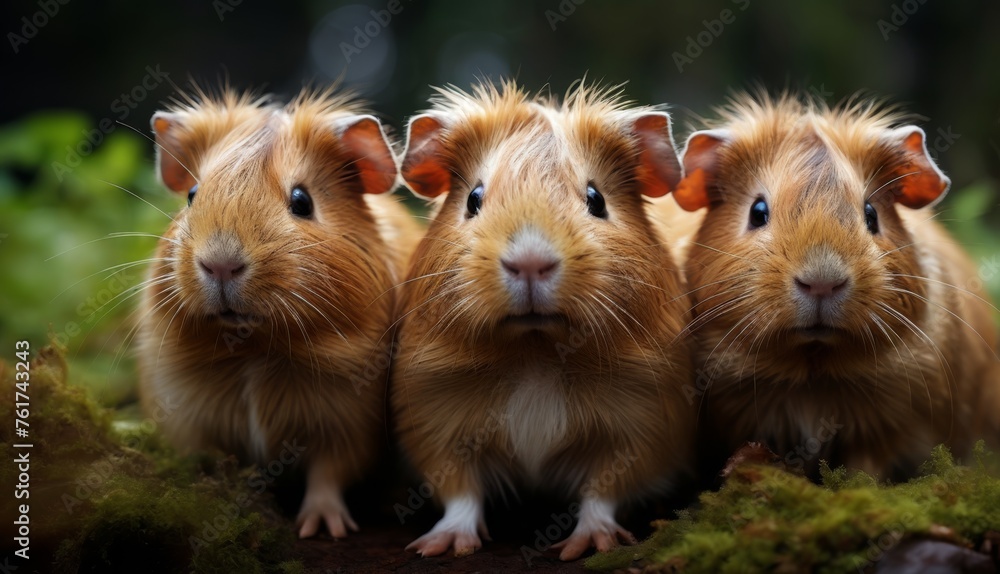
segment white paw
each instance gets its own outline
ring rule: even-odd
[[[471,495],[450,499],[444,503],[445,509],[444,517],[427,533],[409,544],[405,549],[415,551],[422,556],[435,556],[443,554],[453,548],[455,557],[470,555],[482,546],[480,534],[489,539],[483,519],[482,503]]]
[[[334,538],[342,538],[347,536],[348,530],[358,531],[358,527],[351,517],[338,490],[330,488],[308,488],[296,521],[300,538],[308,538],[316,535],[320,528],[321,524],[325,523],[327,529]]]
[[[576,560],[592,547],[601,552],[607,551],[619,545],[619,543],[636,544],[636,539],[632,534],[617,524],[614,518],[615,503],[597,499],[586,499],[582,502],[578,524],[572,534],[566,539],[552,546],[556,549],[561,549],[560,559],[565,561]]]

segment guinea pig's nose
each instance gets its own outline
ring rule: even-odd
[[[819,299],[831,297],[843,289],[848,284],[848,279],[842,275],[833,276],[805,275],[807,276],[796,277],[794,281],[798,289],[805,294]]]
[[[219,257],[217,258],[203,258],[198,260],[199,265],[201,270],[209,279],[218,280],[222,282],[229,282],[238,277],[246,268],[245,260],[229,257]]]
[[[551,277],[559,264],[558,260],[545,254],[528,252],[519,254],[518,256],[501,259],[502,266],[513,278],[530,282],[544,281]]]

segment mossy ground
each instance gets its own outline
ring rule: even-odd
[[[811,572],[824,573],[861,572],[874,565],[903,540],[918,537],[934,538],[969,547],[978,547],[989,532],[1000,530],[1000,463],[979,443],[968,466],[958,466],[946,448],[937,447],[917,478],[901,484],[880,484],[867,474],[823,467],[820,485],[776,466],[758,463],[743,464],[732,470],[721,489],[703,493],[693,509],[679,512],[677,520],[659,521],[653,535],[638,546],[626,547],[588,559],[587,568],[608,570],[638,565],[652,572]]]
[[[96,406],[83,389],[68,385],[66,364],[62,352],[49,346],[31,357],[30,398],[30,499],[3,498],[3,516],[15,516],[14,503],[29,503],[31,524],[30,565],[33,571],[100,572],[118,571],[149,572],[289,573],[303,570],[300,563],[291,559],[293,532],[275,516],[268,495],[250,487],[251,470],[239,468],[233,459],[219,456],[179,456],[159,441],[155,420],[147,419],[125,424],[115,423],[112,412]],[[10,424],[0,425],[0,440],[7,444],[26,441],[14,438],[14,392],[0,394],[0,419]],[[13,490],[17,471],[14,464],[0,465],[0,479]],[[15,386],[12,365],[0,362],[0,380],[8,390]]]

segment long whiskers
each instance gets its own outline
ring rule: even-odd
[[[109,234],[103,237],[91,240],[80,244],[49,257],[44,260],[46,262],[91,244],[105,240],[126,237],[148,237],[157,238],[180,245],[178,241],[158,235],[134,232],[118,232]]]

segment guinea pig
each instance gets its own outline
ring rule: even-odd
[[[668,194],[681,178],[666,112],[627,105],[616,92],[578,84],[560,105],[548,98],[529,96],[511,81],[500,86],[478,85],[471,93],[441,88],[429,111],[411,119],[400,173],[406,183],[417,195],[436,199],[436,215],[414,254],[402,294],[398,358],[393,367],[391,397],[401,448],[422,475],[437,479],[435,495],[444,506],[444,516],[432,529],[407,547],[425,556],[453,551],[458,556],[475,552],[486,533],[483,499],[525,487],[570,494],[579,522],[559,545],[562,560],[576,559],[593,546],[602,551],[634,537],[616,522],[615,512],[623,502],[666,489],[687,468],[693,441],[694,411],[683,402],[681,387],[689,378],[690,350],[679,334],[688,321],[679,271],[644,212],[644,198]]]
[[[688,331],[696,338],[695,380],[687,399],[699,403],[704,445],[720,444],[728,454],[747,440],[765,440],[791,464],[814,474],[820,460],[885,477],[909,476],[935,445],[945,442],[960,457],[976,439],[998,432],[983,423],[1000,411],[993,309],[970,260],[934,219],[932,208],[951,185],[927,151],[924,132],[887,107],[859,98],[834,109],[787,94],[735,97],[712,126],[689,136],[682,159],[684,178],[673,196],[685,210],[706,210],[684,263],[695,310]]]
[[[335,538],[357,529],[342,499],[342,488],[360,477],[378,453],[384,431],[384,403],[391,337],[385,335],[398,311],[394,289],[419,232],[404,207],[386,194],[397,185],[397,161],[378,120],[345,96],[305,91],[285,107],[229,91],[214,97],[200,91],[168,111],[155,113],[152,122],[158,148],[158,173],[166,187],[187,196],[187,203],[161,238],[142,298],[137,343],[143,404],[170,404],[172,413],[161,426],[172,443],[185,450],[216,448],[262,465],[274,460],[301,465],[308,485],[296,522],[300,537],[314,536],[323,523]]]

